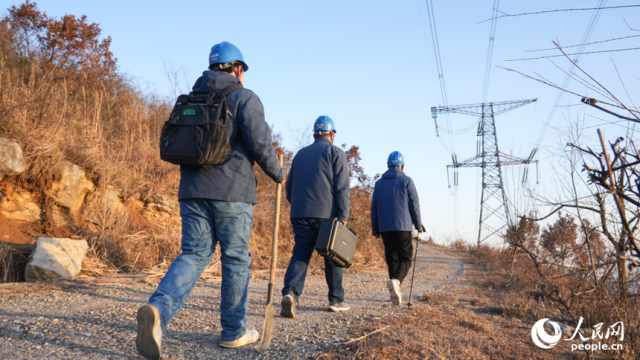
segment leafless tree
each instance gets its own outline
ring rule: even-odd
[[[602,321],[606,318],[624,320],[626,324],[637,324],[638,291],[640,284],[639,272],[634,270],[640,265],[640,241],[637,237],[640,220],[640,154],[636,146],[632,124],[640,121],[640,112],[634,103],[614,62],[612,61],[627,100],[613,93],[601,82],[572,60],[559,44],[553,43],[576,71],[564,73],[599,99],[565,89],[539,74],[530,75],[511,69],[507,69],[549,86],[580,97],[582,102],[628,122],[624,135],[606,143],[599,128],[595,139],[585,128],[583,120],[577,119],[566,129],[559,129],[565,145],[553,150],[558,164],[553,166],[554,186],[528,191],[534,204],[527,214],[520,214],[520,223],[511,226],[504,238],[513,248],[513,260],[522,257],[535,273],[535,280],[540,290],[557,304],[562,311],[572,319],[591,311],[591,321]],[[600,307],[596,312],[592,307]]]
[[[174,65],[171,61],[162,59],[166,79],[168,80],[172,97],[171,101],[175,101],[179,95],[189,93],[189,83],[187,74],[187,70],[182,66],[178,66]]]

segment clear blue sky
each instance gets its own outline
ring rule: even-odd
[[[294,147],[294,131],[309,127],[318,115],[329,115],[335,120],[338,131],[336,143],[359,144],[365,169],[370,175],[385,172],[387,155],[396,149],[406,155],[406,173],[416,182],[422,205],[422,217],[429,234],[442,241],[458,232],[465,239],[475,242],[477,229],[479,169],[461,169],[456,212],[456,198],[450,195],[447,186],[446,167],[451,161],[451,154],[436,137],[430,107],[442,104],[438,85],[426,7],[424,0],[368,1],[119,1],[39,0],[39,9],[57,17],[67,14],[87,15],[89,21],[99,23],[105,36],[113,37],[112,48],[121,70],[155,93],[170,96],[171,88],[166,78],[165,63],[183,69],[190,86],[207,66],[208,53],[212,45],[226,39],[241,48],[249,67],[245,85],[259,95],[265,107],[268,122],[283,135],[289,147]],[[547,60],[508,62],[504,60],[541,55],[525,51],[552,47],[551,41],[558,39],[564,46],[580,44],[592,12],[582,11],[498,19],[488,97],[488,101],[540,98],[538,102],[496,118],[501,150],[526,158],[534,146],[557,94],[555,90],[494,66],[507,66],[530,74],[534,71],[560,84],[565,76]],[[493,1],[449,1],[433,0],[449,105],[481,102],[490,23],[477,24],[491,17]],[[632,98],[639,102],[638,51],[584,55],[580,64],[617,94],[626,97],[610,60],[614,60]],[[611,121],[617,120],[595,110],[577,106],[559,108],[542,143],[540,186],[554,186],[550,174],[556,161],[552,154],[560,147],[558,132],[565,128],[569,114],[585,114],[586,127],[602,123],[592,115]],[[595,41],[640,34],[629,29],[623,19],[640,30],[639,9],[604,10],[589,41]],[[598,1],[530,1],[502,0],[500,10],[511,14],[563,8],[594,7]],[[473,125],[471,131],[453,138],[459,161],[475,155],[476,137]],[[640,37],[586,47],[588,51],[638,47]],[[477,119],[460,115],[451,115],[453,129],[468,128]],[[609,125],[604,127],[609,138],[626,132],[620,126]],[[565,94],[561,105],[579,104],[579,97]],[[635,2],[609,0],[605,6],[628,5]],[[591,93],[579,84],[571,83],[570,88],[582,93]],[[567,61],[556,57],[559,68],[568,69]],[[3,2],[5,8],[23,1],[10,0]],[[595,127],[586,131],[595,134]]]

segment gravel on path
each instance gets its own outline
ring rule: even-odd
[[[362,273],[345,270],[344,281],[346,303],[351,305],[351,311],[339,313],[328,312],[327,289],[322,269],[310,271],[304,293],[301,297],[296,319],[286,319],[279,316],[279,296],[276,296],[276,311],[273,340],[270,349],[263,355],[258,354],[252,345],[235,350],[218,348],[220,330],[219,311],[220,281],[199,282],[184,307],[164,333],[163,342],[163,359],[314,359],[324,353],[341,352],[340,343],[365,334],[353,334],[364,324],[372,324],[384,316],[405,316],[411,279],[409,275],[402,286],[404,302],[400,308],[391,304],[386,286],[386,272]],[[148,300],[157,285],[137,282],[121,283],[102,278],[94,283],[86,282],[80,285],[56,286],[40,286],[39,291],[9,292],[0,290],[0,359],[141,359],[135,347],[137,309]],[[422,244],[417,257],[412,305],[426,306],[420,299],[425,292],[433,293],[457,285],[464,272],[462,260]],[[247,319],[248,327],[261,331],[264,320],[267,280],[256,275],[250,282],[250,303]],[[283,273],[278,273],[277,289],[281,288]]]

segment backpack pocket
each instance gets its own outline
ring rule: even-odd
[[[187,104],[181,106],[174,109],[172,114],[170,123],[180,126],[206,126],[208,129],[209,119],[209,110],[208,106],[201,104]]]
[[[223,163],[226,157],[231,150],[231,145],[228,140],[227,126],[226,121],[224,122],[220,120],[211,125],[210,138],[211,147],[210,145],[209,150],[206,160],[203,164],[204,167],[214,166]]]
[[[171,120],[166,123],[162,132],[160,147],[162,159],[169,162],[195,166],[200,165],[208,149],[206,142],[208,138],[209,126],[209,113],[207,105],[187,105],[189,104],[175,108]]]
[[[202,147],[200,145],[203,138],[203,129],[198,126],[169,126],[166,130],[166,136],[161,141],[161,151],[167,155],[177,154],[192,155],[202,155],[203,151]]]

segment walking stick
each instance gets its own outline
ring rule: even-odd
[[[413,268],[411,284],[410,291],[409,301],[407,305],[408,305],[408,308],[411,308],[412,304],[411,303],[412,294],[412,290],[414,279],[416,263],[418,250],[419,246],[420,238],[420,231],[418,231],[418,236],[416,242],[416,252],[415,252]]]
[[[275,212],[274,219],[274,225],[272,249],[272,254],[270,274],[270,279],[268,285],[268,293],[266,310],[265,315],[265,319],[261,341],[259,345],[256,349],[259,353],[264,353],[269,347],[272,339],[273,325],[273,320],[275,308],[273,303],[274,287],[274,282],[276,274],[277,260],[277,250],[280,212],[281,184],[277,182],[276,187]],[[279,157],[280,165],[283,166],[283,156],[282,153]]]

